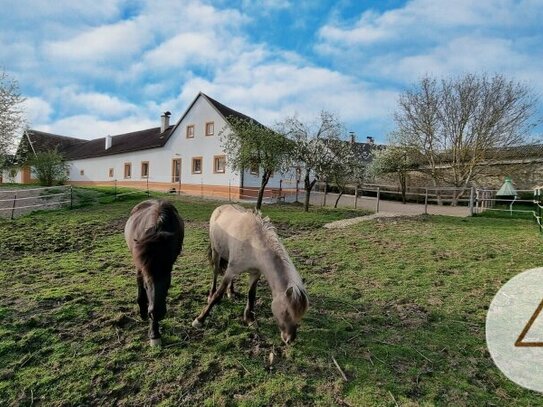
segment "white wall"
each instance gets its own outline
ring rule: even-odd
[[[216,174],[213,170],[214,155],[223,155],[219,133],[226,123],[222,117],[216,110],[204,97],[200,96],[178,126],[164,147],[108,156],[70,161],[70,181],[112,181],[117,179],[119,183],[126,181],[145,181],[141,176],[141,161],[149,161],[149,181],[156,182],[171,182],[172,166],[172,159],[181,158],[182,162],[181,183],[197,185],[217,185],[228,186],[229,182],[234,186],[239,186],[240,178],[238,174],[233,174],[227,166],[225,173]],[[192,174],[192,157],[202,157],[202,174]],[[124,165],[127,161],[132,164],[132,174],[130,180],[124,180]],[[205,122],[214,122],[214,136],[205,136]],[[194,125],[194,138],[186,138],[186,129],[187,125]],[[114,176],[110,178],[108,173],[110,168],[114,168]],[[85,175],[79,174],[82,169]]]

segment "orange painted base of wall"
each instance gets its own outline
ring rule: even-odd
[[[146,190],[147,188],[151,191],[167,193],[168,192],[179,192],[179,186],[181,193],[185,194],[210,198],[229,199],[234,199],[236,200],[241,198],[240,193],[241,192],[239,187],[216,185],[188,184],[184,184],[163,182],[129,181],[69,181],[68,184],[75,186],[105,186],[114,187],[115,185],[119,188],[130,188]]]

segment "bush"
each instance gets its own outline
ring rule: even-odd
[[[29,162],[30,165],[40,185],[46,186],[61,185],[68,179],[67,172],[69,167],[62,154],[55,150],[49,150],[49,151],[37,153]]]

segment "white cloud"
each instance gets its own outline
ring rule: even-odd
[[[197,92],[201,90],[231,107],[249,115],[262,122],[269,125],[297,112],[302,118],[310,120],[322,109],[332,111],[350,123],[357,123],[384,119],[391,113],[389,108],[398,95],[394,90],[379,90],[350,76],[328,69],[292,63],[281,59],[267,60],[270,56],[264,53],[257,60],[254,54],[240,57],[240,62],[220,71],[211,81],[200,78],[195,78],[187,82],[180,97],[187,105]]]
[[[113,118],[126,115],[137,111],[138,107],[131,103],[123,101],[116,97],[101,93],[95,92],[82,92],[72,88],[62,88],[57,95],[58,103],[65,109],[88,113],[102,117]]]
[[[542,63],[533,56],[539,52],[543,52],[543,33],[540,25],[543,18],[543,9],[537,0],[516,1],[512,0],[461,0],[447,3],[430,0],[410,0],[402,7],[383,12],[367,11],[361,14],[354,24],[346,24],[340,21],[332,21],[322,27],[319,33],[319,43],[314,47],[320,54],[333,58],[339,68],[351,72],[358,70],[365,76],[376,80],[403,83],[413,82],[425,74],[444,76],[460,74],[467,72],[499,72],[516,79],[528,80],[536,88],[543,89],[543,82],[535,67],[541,67]]]
[[[107,135],[114,135],[148,128],[157,127],[160,125],[159,121],[153,121],[137,116],[128,116],[121,120],[114,120],[110,121],[104,120],[97,116],[89,115],[76,115],[64,118],[50,124],[41,125],[34,127],[38,130],[86,139],[91,139],[103,137]]]
[[[120,60],[129,57],[141,49],[147,41],[146,33],[141,30],[134,21],[123,21],[114,24],[101,26],[92,29],[82,33],[75,37],[66,40],[50,42],[44,44],[44,50],[48,58],[57,59],[64,61],[68,61],[72,60],[82,63],[95,63],[103,61]]]
[[[31,126],[35,123],[40,123],[49,121],[50,116],[53,110],[50,104],[46,101],[41,98],[35,97],[27,97],[23,105],[28,126]]]

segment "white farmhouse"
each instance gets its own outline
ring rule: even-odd
[[[139,188],[147,188],[159,191],[180,191],[184,193],[210,197],[231,198],[248,198],[256,196],[260,180],[258,169],[248,170],[241,174],[232,172],[226,164],[226,157],[221,145],[219,132],[228,125],[228,117],[251,118],[228,107],[200,92],[174,126],[169,124],[169,111],[162,115],[160,127],[91,140],[85,140],[30,130],[26,133],[19,148],[34,152],[57,148],[67,158],[69,165],[69,183],[75,185],[114,185]],[[292,175],[284,176],[275,173],[268,184],[269,194],[275,194],[280,187],[287,189],[295,189],[296,182]],[[23,167],[14,177],[16,182],[29,183],[33,181],[31,168]]]

